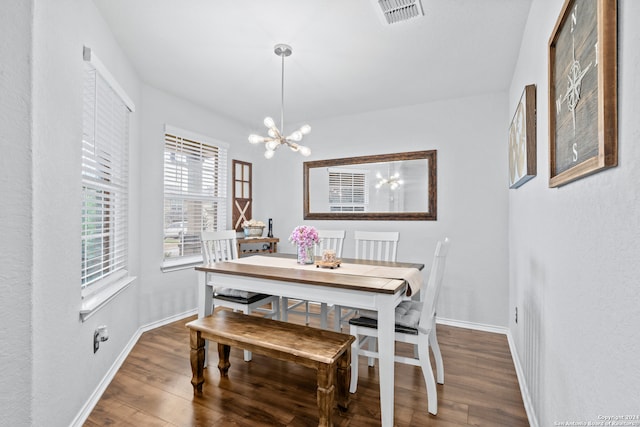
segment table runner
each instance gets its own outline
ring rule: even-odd
[[[417,268],[397,267],[380,266],[361,264],[341,263],[339,268],[330,269],[328,268],[322,268],[322,272],[384,278],[393,279],[401,279],[406,281],[408,285],[407,296],[415,295],[420,289],[423,283],[423,277],[421,272]],[[317,268],[315,264],[298,264],[295,258],[286,258],[270,256],[264,256],[254,255],[254,256],[235,259],[227,262],[259,266],[314,270]]]

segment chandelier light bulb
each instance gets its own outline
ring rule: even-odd
[[[279,142],[275,140],[271,140],[267,142],[266,141],[265,147],[267,150],[272,152],[276,149],[279,144]],[[273,157],[273,154],[272,155]]]
[[[293,132],[287,139],[290,139],[294,141],[298,142],[302,140],[303,136],[302,132],[298,130],[298,131]]]
[[[300,132],[304,135],[309,134],[311,130],[311,128],[307,123],[300,128]]]
[[[308,157],[311,153],[311,149],[305,146],[300,146],[299,150],[300,154],[306,157]]]
[[[250,143],[255,144],[261,143],[264,142],[264,138],[260,136],[255,134],[251,134],[248,139]]]
[[[275,127],[275,123],[273,119],[274,118],[268,117],[267,116],[264,120],[264,124],[267,128],[271,129]]]
[[[266,150],[264,154],[264,157],[267,159],[271,159],[274,155],[275,152],[271,150]]]

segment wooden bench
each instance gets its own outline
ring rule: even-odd
[[[224,310],[220,310],[210,316],[195,320],[186,324],[190,331],[190,355],[194,393],[201,393],[204,380],[203,373],[205,357],[205,340],[218,342],[219,363],[218,367],[222,376],[226,377],[230,366],[229,355],[231,346],[285,361],[289,361],[317,370],[317,401],[319,409],[319,427],[332,426],[331,414],[336,399],[340,410],[347,410],[349,401],[351,345],[355,338],[351,335],[249,315]]]

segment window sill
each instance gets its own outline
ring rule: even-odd
[[[83,293],[80,311],[80,317],[83,323],[85,321],[103,307],[110,301],[123,291],[135,280],[136,276],[126,276],[118,280],[103,287],[96,291],[92,292]]]
[[[161,267],[163,273],[186,269],[192,268],[203,263],[202,255],[196,255],[198,256],[187,257],[183,257],[176,259],[169,259],[164,261]]]

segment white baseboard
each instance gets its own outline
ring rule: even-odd
[[[116,374],[127,357],[143,333],[156,328],[179,320],[197,314],[197,310],[193,309],[146,325],[141,326],[131,338],[125,347],[107,372],[83,407],[70,425],[70,427],[81,427],[85,422]]]
[[[505,336],[508,332],[508,328],[491,325],[472,322],[450,319],[436,317],[436,323],[451,326],[482,331],[487,332],[505,334]]]
[[[507,336],[510,350],[514,364],[522,397],[529,422],[531,427],[537,427],[539,426],[532,402],[531,396],[529,393],[523,369],[518,356],[511,332],[512,331],[508,331]]]
[[[180,320],[193,315],[197,315],[197,309],[193,309],[188,311],[154,322],[148,324],[143,326],[138,329],[142,332],[145,332]]]

